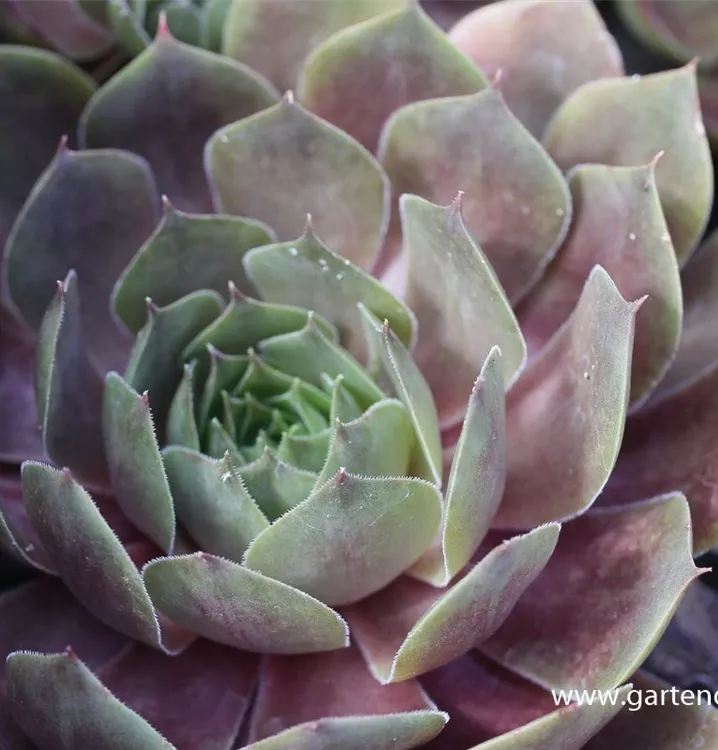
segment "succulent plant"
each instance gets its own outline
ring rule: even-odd
[[[0,595],[0,644],[7,657],[0,698],[1,750],[104,748],[383,750],[415,747],[494,750],[712,747],[718,740],[718,722],[711,710],[685,706],[622,708],[631,686],[661,687],[638,669],[698,574],[692,555],[718,545],[715,444],[716,419],[715,235],[691,258],[705,228],[713,193],[712,165],[697,99],[696,65],[639,79],[624,76],[619,52],[592,4],[512,0],[480,8],[445,36],[415,4],[360,2],[307,3],[234,1],[228,11],[222,55],[178,41],[161,15],[155,40],[103,87],[53,52],[17,46],[0,47],[0,236],[5,243],[0,328],[0,545],[7,556],[44,574]],[[556,707],[550,689],[617,689],[615,702]]]

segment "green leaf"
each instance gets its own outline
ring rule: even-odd
[[[142,718],[112,695],[69,648],[64,654],[42,654],[20,651],[9,656],[6,669],[7,692],[13,717],[25,734],[42,748],[107,747],[110,740],[115,750],[173,750],[173,746],[158,733]]]
[[[297,434],[296,426],[285,433],[276,452],[277,459],[303,471],[317,473],[321,471],[326,459],[329,448],[332,430],[328,428],[313,435]]]
[[[248,492],[242,479],[228,455],[221,460],[214,460],[195,451],[176,446],[165,449],[162,454],[173,497],[178,518],[201,549],[240,563],[253,538],[270,525]]]
[[[210,360],[209,373],[203,387],[198,412],[198,422],[202,431],[210,417],[215,413],[219,406],[222,392],[228,389],[233,389],[235,384],[239,382],[249,366],[249,357],[243,354],[233,355],[225,354],[217,349],[211,344],[206,344],[205,348]]]
[[[200,439],[197,424],[195,419],[194,396],[195,387],[194,377],[197,361],[193,361],[185,365],[182,380],[176,391],[170,406],[167,422],[166,439],[169,445],[179,445],[195,450],[200,450]]]
[[[317,311],[338,328],[342,345],[361,361],[366,347],[359,315],[356,306],[360,301],[381,320],[387,320],[402,342],[408,347],[412,346],[416,321],[410,309],[370,275],[328,249],[315,234],[312,227],[308,225],[303,236],[294,241],[254,249],[243,258],[247,274],[266,301],[287,303]]]
[[[129,5],[130,0],[107,0],[107,18],[117,39],[124,50],[133,57],[139,55],[151,44],[151,40],[136,14]],[[137,6],[137,2],[132,4]]]
[[[403,8],[345,30],[331,37],[316,48],[307,59],[299,77],[298,97],[311,110],[351,135],[370,151],[375,152],[382,125],[395,110],[408,103],[424,99],[472,94],[484,88],[487,82],[479,69],[453,45],[416,3],[407,3]]]
[[[197,290],[206,289],[225,295],[228,282],[232,281],[242,292],[251,293],[253,289],[245,277],[243,257],[251,248],[271,242],[273,238],[270,230],[259,222],[232,217],[189,214],[178,211],[166,201],[164,217],[152,235],[134,257],[116,284],[113,292],[112,303],[115,312],[134,334],[146,323],[146,298],[150,297],[156,305],[165,306]]]
[[[344,384],[344,377],[340,375],[333,379],[325,374],[322,379],[325,387],[330,387],[332,396],[330,415],[330,421],[333,422],[338,419],[344,423],[352,421],[360,416],[362,412],[354,398]]]
[[[275,103],[279,97],[273,87],[259,75],[232,60],[185,44],[175,39],[165,26],[160,26],[155,41],[134,60],[113,77],[93,98],[84,112],[80,128],[80,141],[85,148],[115,147],[129,150],[146,158],[156,176],[160,188],[181,210],[207,212],[211,209],[211,199],[203,167],[203,149],[207,140],[218,128],[241,119]]]
[[[245,562],[248,567],[307,592],[332,605],[348,604],[369,595],[386,585],[414,563],[431,542],[440,525],[441,499],[436,487],[420,480],[405,478],[372,478],[353,475],[342,470],[315,491],[308,499],[288,512],[255,539],[247,552]]]
[[[314,217],[318,234],[339,254],[362,268],[370,268],[382,244],[386,228],[389,183],[375,159],[346,134],[305,110],[288,95],[277,105],[220,130],[208,142],[206,150],[207,171],[212,186],[215,209],[221,212],[251,217],[264,221],[274,228],[280,241],[290,241],[299,233],[308,213]]]
[[[143,574],[147,587],[157,608],[176,622],[208,639],[250,651],[288,654],[307,653],[345,648],[348,644],[348,631],[343,620],[337,613],[314,598],[283,583],[223,559],[202,553],[155,560],[144,567]]]
[[[76,273],[70,271],[64,283],[58,283],[56,296],[52,301],[41,324],[37,352],[36,401],[38,409],[38,421],[42,431],[45,450],[55,463],[61,466],[70,466],[83,480],[97,487],[107,487],[109,482],[107,463],[102,436],[101,411],[103,386],[101,378],[89,360],[83,333]]]
[[[111,372],[106,376],[102,416],[104,438],[112,486],[118,503],[131,522],[168,554],[172,554],[175,542],[175,515],[173,500],[158,445],[147,392],[142,396],[131,388],[118,374]]]

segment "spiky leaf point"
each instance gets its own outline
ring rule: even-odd
[[[202,553],[158,559],[145,566],[143,574],[146,585],[158,610],[179,624],[211,640],[245,650],[263,653],[298,654],[340,649],[348,646],[348,630],[344,621],[335,611],[313,597],[279,581],[219,557]]]
[[[416,196],[404,195],[400,200],[402,224],[408,268],[407,302],[417,315],[419,334],[414,359],[424,375],[433,394],[441,423],[447,425],[461,421],[475,379],[492,347],[498,345],[502,353],[500,364],[508,388],[523,368],[526,352],[524,340],[508,301],[490,265],[467,231],[462,218],[461,196],[450,206],[440,207]]]
[[[607,30],[594,4],[589,0],[574,0],[569,3],[553,3],[548,5],[540,0],[515,0],[483,6],[463,17],[450,31],[448,38],[490,77],[501,75],[501,90],[511,110],[533,135],[540,137],[556,109],[578,87],[593,80],[623,75],[621,53],[613,37]],[[564,33],[570,27],[571,34]]]
[[[398,682],[420,675],[447,664],[476,646],[497,631],[526,589],[542,571],[555,548],[560,526],[555,524],[540,527],[523,536],[513,538],[493,550],[447,590],[436,589],[404,576],[372,597],[344,610],[356,640],[376,678],[383,683]]]
[[[298,3],[293,0],[274,0],[270,3],[260,0],[234,0],[226,17],[222,42],[222,53],[247,64],[268,78],[281,90],[291,89],[296,85],[297,76],[306,57],[319,43],[341,29],[403,6],[407,0],[334,0],[330,6],[313,3]],[[279,37],[283,40],[281,45],[274,44]]]
[[[621,445],[630,385],[630,367],[635,317],[641,302],[627,302],[620,294],[610,277],[599,265],[590,273],[574,312],[508,395],[506,428],[508,449],[506,490],[496,517],[496,524],[505,528],[526,528],[542,523],[574,517],[591,505],[609,478]]]
[[[309,222],[303,236],[297,240],[252,250],[243,258],[247,274],[265,301],[281,302],[315,310],[337,327],[343,346],[361,360],[366,348],[360,317],[356,306],[360,301],[381,320],[386,319],[405,345],[410,348],[414,339],[416,322],[411,310],[371,276],[349,261],[337,255],[324,245]]]
[[[547,150],[561,168],[565,170],[582,163],[599,163],[615,166],[636,166],[649,163],[660,150],[666,152],[656,167],[656,180],[662,206],[679,263],[683,263],[695,247],[707,222],[713,197],[713,172],[708,143],[698,101],[695,64],[683,68],[645,76],[597,81],[581,86],[560,108],[549,125],[544,140]]]
[[[541,146],[508,110],[498,89],[492,88],[471,96],[436,99],[412,104],[399,110],[387,123],[382,134],[379,157],[398,195],[405,192],[417,194],[435,203],[446,205],[453,199],[458,188],[466,192],[461,206],[466,228],[488,259],[511,301],[516,303],[536,281],[563,241],[571,216],[571,202],[568,188],[560,172]],[[396,206],[390,231],[391,241],[398,241],[400,230]],[[402,226],[406,230],[407,206],[402,204]]]
[[[94,82],[78,69],[50,52],[10,45],[0,48],[0,108],[3,113],[3,135],[0,152],[0,245],[4,242],[16,217],[33,185],[51,159],[62,136],[71,135],[70,145],[75,146],[74,135],[82,110],[95,90]],[[26,91],[34,91],[33,97],[21,96]]]
[[[298,98],[311,110],[351,135],[371,152],[376,150],[383,122],[399,107],[421,99],[472,94],[484,88],[486,81],[479,69],[449,42],[445,35],[421,9],[418,3],[413,2],[396,11],[339,32],[317,47],[307,59],[298,81]],[[393,74],[388,77],[385,72],[390,68]],[[367,101],[373,102],[371,107],[366,106]]]
[[[309,212],[314,218],[317,232],[332,249],[363,269],[370,268],[381,246],[386,229],[389,188],[388,180],[377,161],[350,136],[311,113],[295,102],[290,91],[279,104],[220,130],[207,143],[205,161],[213,192],[215,209],[226,213],[252,217],[266,222],[275,230],[280,241],[290,241],[299,233]]]
[[[273,238],[271,230],[258,222],[234,217],[189,214],[176,210],[166,198],[163,218],[153,234],[137,253],[116,284],[113,292],[112,303],[115,312],[133,333],[139,331],[147,320],[146,298],[150,297],[157,306],[166,306],[199,289],[213,290],[226,297],[229,279],[242,293],[253,293],[253,288],[245,278],[243,257],[251,248],[270,243]]]
[[[657,158],[651,164],[638,167],[614,167],[599,165],[581,165],[571,171],[568,178],[573,198],[575,217],[566,241],[539,284],[519,308],[518,315],[531,352],[538,352],[569,316],[580,296],[583,283],[595,263],[600,263],[612,277],[625,299],[636,299],[644,295],[648,297],[637,317],[631,372],[630,405],[635,406],[645,400],[661,379],[676,352],[681,331],[682,315],[681,282],[675,254],[661,206],[655,180]]]
[[[83,114],[80,130],[80,142],[87,148],[117,147],[132,151],[146,158],[156,176],[160,188],[180,210],[203,212],[211,211],[211,198],[203,167],[203,149],[208,138],[219,128],[275,104],[279,96],[271,85],[257,74],[236,62],[210,52],[187,45],[175,39],[161,23],[155,41],[96,94]]]
[[[673,493],[642,504],[585,515],[564,526],[557,547],[544,570],[520,600],[498,632],[482,645],[481,649],[515,672],[546,687],[564,689],[610,689],[627,678],[643,661],[661,635],[687,586],[702,571],[694,566],[690,546],[691,529],[688,505],[683,494]]]
[[[127,350],[127,340],[114,322],[107,302],[116,279],[155,226],[158,214],[157,199],[152,175],[145,161],[131,154],[112,150],[72,152],[63,145],[36,185],[15,224],[7,243],[5,273],[11,300],[22,318],[33,330],[38,331],[45,310],[52,299],[57,279],[63,279],[71,269],[75,270],[84,289],[82,309],[83,324],[93,356],[105,369],[122,366]]]
[[[249,567],[307,592],[332,605],[348,604],[369,595],[386,585],[417,560],[429,545],[439,527],[441,512],[441,498],[436,488],[420,480],[405,478],[371,478],[349,474],[341,468],[334,477],[313,492],[309,498],[283,516],[256,538],[247,552],[245,563]],[[352,556],[345,554],[348,549],[352,550]]]

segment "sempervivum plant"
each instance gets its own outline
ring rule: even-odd
[[[358,6],[370,17],[380,5],[359,0],[308,3],[234,1],[222,42],[236,60],[179,42],[161,18],[154,42],[98,91],[82,71],[47,50],[0,47],[0,235],[5,241],[0,338],[1,546],[8,556],[45,574],[0,596],[0,646],[7,657],[0,698],[1,749],[384,750],[426,746],[435,750],[705,748],[718,744],[718,722],[710,710],[672,705],[622,711],[630,686],[661,687],[638,670],[698,573],[691,556],[718,544],[715,297],[718,241],[710,239],[693,260],[712,203],[713,171],[697,98],[695,66],[637,79],[623,76],[620,54],[590,2],[510,1],[481,8],[446,37],[415,4],[392,3],[388,12],[353,25]],[[550,689],[618,689],[613,700],[556,707]],[[278,96],[289,80],[297,93]]]

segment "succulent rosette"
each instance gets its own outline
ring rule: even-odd
[[[178,40],[160,13],[155,40],[102,87],[54,52],[18,46],[0,47],[0,234],[5,241],[0,359],[1,546],[6,556],[45,574],[0,595],[0,643],[6,658],[0,702],[1,750],[104,748],[382,750],[419,747],[492,750],[710,747],[718,741],[718,723],[711,710],[685,706],[621,709],[631,687],[661,687],[638,670],[697,574],[692,556],[718,544],[714,441],[716,429],[715,238],[695,255],[712,203],[713,173],[697,96],[695,65],[638,79],[624,76],[620,55],[591,2],[507,1],[479,9],[445,36],[416,4],[334,0],[330,3],[227,3],[220,54]],[[616,700],[557,707],[550,689],[617,689]]]

